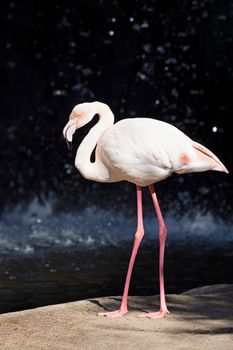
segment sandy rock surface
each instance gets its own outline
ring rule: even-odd
[[[233,349],[233,285],[215,285],[194,289],[179,295],[167,295],[168,306],[171,313],[164,319],[154,320],[136,317],[145,312],[158,310],[159,296],[139,297],[129,297],[129,313],[124,317],[113,319],[97,316],[97,312],[119,308],[121,297],[109,297],[92,299],[57,305],[48,306],[30,310],[0,315],[0,350],[20,350],[75,349],[80,350],[84,349],[103,350],[128,349],[141,350],[159,349],[157,350],[170,349],[186,350],[199,349],[224,350]]]

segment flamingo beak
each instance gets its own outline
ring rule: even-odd
[[[66,138],[66,142],[68,150],[70,150],[71,152],[72,148],[72,142],[69,142]]]
[[[63,135],[66,141],[68,149],[71,150],[72,150],[72,142],[73,136],[77,128],[77,120],[75,119],[71,119],[66,125],[63,130]]]

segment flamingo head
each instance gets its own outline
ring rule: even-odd
[[[70,114],[68,123],[66,125],[63,130],[63,135],[67,142],[69,149],[69,143],[71,143],[73,138],[73,136],[76,130],[82,127],[91,121],[93,117],[96,113],[95,108],[95,104],[93,103],[83,103],[75,106]]]

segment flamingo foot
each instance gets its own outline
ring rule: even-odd
[[[111,318],[115,318],[120,317],[125,315],[128,311],[127,309],[121,309],[117,310],[109,312],[98,313],[98,316],[103,316]]]
[[[138,317],[146,317],[152,319],[157,319],[164,318],[167,314],[171,313],[166,309],[162,310],[161,310],[157,312],[153,312],[141,315]]]

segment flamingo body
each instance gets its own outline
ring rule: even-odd
[[[153,184],[168,177],[173,173],[185,173],[212,170],[228,172],[224,165],[212,152],[202,145],[192,140],[177,128],[165,122],[148,118],[142,118],[124,119],[115,124],[113,113],[107,105],[99,102],[79,104],[73,109],[68,122],[63,131],[64,137],[71,142],[75,131],[89,122],[95,114],[99,114],[99,121],[89,132],[78,148],[75,160],[75,165],[82,175],[88,179],[101,182],[110,182],[127,181],[136,184],[137,190],[137,227],[123,294],[121,306],[117,311],[103,313],[104,316],[113,317],[124,316],[127,312],[127,300],[132,270],[139,246],[144,234],[142,207],[142,186],[149,186],[156,214],[158,219],[160,247],[159,254],[160,298],[160,311],[143,315],[150,318],[160,318],[169,313],[166,305],[164,283],[164,256],[167,231],[154,189]],[[96,147],[95,162],[90,162],[91,154]]]
[[[148,118],[135,118],[133,119],[125,119],[115,124],[104,132],[97,143],[96,156],[97,161],[104,163],[109,172],[108,182],[112,182],[126,180],[140,186],[146,186],[164,179],[171,175],[174,172],[179,174],[191,172],[196,172],[210,170],[223,170],[224,166],[215,155],[214,159],[212,153],[203,146],[193,141],[177,128],[165,122]]]

